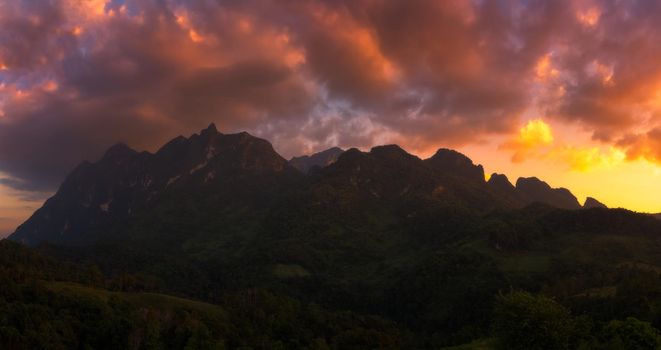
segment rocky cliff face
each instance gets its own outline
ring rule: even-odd
[[[310,172],[309,171],[314,168],[323,168],[335,162],[344,151],[341,148],[335,147],[310,155],[301,156],[292,158],[289,162],[290,165],[304,173]]]
[[[93,229],[130,217],[166,194],[175,191],[206,191],[221,188],[237,178],[261,176],[269,176],[291,170],[284,159],[276,153],[268,142],[245,133],[226,135],[219,133],[213,124],[200,133],[187,138],[180,136],[167,143],[157,153],[137,152],[122,144],[111,147],[100,160],[94,163],[86,162],[79,165],[65,180],[55,195],[50,199],[9,237],[14,240],[29,244],[35,244],[44,241],[66,244],[83,244],[94,239]]]

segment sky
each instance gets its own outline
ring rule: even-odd
[[[424,159],[441,146],[458,149],[491,172],[505,173],[513,183],[520,176],[538,176],[556,187],[568,187],[581,201],[589,194],[608,205],[646,212],[661,212],[661,16],[661,3],[656,1],[405,0],[0,0],[0,234],[11,232],[52,194],[70,170],[83,160],[97,160],[106,148],[121,141],[136,149],[153,151],[172,137],[191,134],[214,122],[222,133],[245,131],[270,140],[278,152],[287,158],[336,146],[368,149],[373,145],[395,143]]]

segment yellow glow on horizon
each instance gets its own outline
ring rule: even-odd
[[[598,147],[588,147],[584,148],[571,146],[564,147],[558,152],[557,156],[563,159],[570,167],[573,170],[584,172],[590,171],[600,167],[612,167],[621,163],[626,160],[626,153],[622,150],[615,147],[610,147],[607,151],[603,151]]]
[[[593,197],[612,208],[620,207],[639,212],[661,213],[661,164],[642,158],[627,158],[627,151],[619,147],[600,144],[592,140],[590,133],[572,125],[553,125],[540,120],[540,122],[529,121],[514,136],[509,139],[496,137],[484,143],[468,145],[456,148],[477,163],[484,165],[486,178],[493,172],[505,174],[514,185],[518,177],[536,176],[554,187],[566,187],[583,203],[587,196]],[[523,148],[522,135],[528,135],[527,140],[539,147]],[[520,158],[514,159],[512,152],[519,152]],[[546,140],[548,143],[538,142],[534,140]]]
[[[3,185],[0,185],[0,240],[5,235],[12,233],[16,227],[25,221],[35,211],[42,205],[42,201],[36,201],[21,199],[20,192],[12,189]],[[4,177],[4,174],[0,173],[0,178]]]
[[[492,172],[505,174],[512,184],[516,183],[517,178],[535,176],[548,183],[554,188],[561,187],[568,188],[578,199],[581,205],[587,196],[593,197],[612,208],[620,207],[639,212],[656,213],[661,213],[661,201],[658,196],[661,192],[661,166],[644,160],[629,160],[617,162],[619,150],[613,150],[616,161],[608,166],[591,167],[589,171],[568,170],[566,162],[552,161],[547,158],[530,158],[518,163],[512,162],[510,153],[496,147],[492,141],[484,144],[460,147],[456,149],[465,154],[477,164],[482,164],[485,169],[485,177],[489,178]]]

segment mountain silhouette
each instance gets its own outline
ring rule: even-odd
[[[587,197],[583,205],[583,208],[606,208],[608,207],[594,198],[590,197]]]
[[[545,203],[559,208],[570,209],[580,209],[581,206],[575,196],[566,188],[552,188],[546,183],[535,177],[530,177],[526,178],[519,178],[516,183],[516,189],[530,202],[536,202]]]
[[[246,133],[221,134],[213,124],[188,138],[181,136],[174,138],[154,153],[136,151],[124,144],[113,145],[98,162],[83,162],[69,174],[56,193],[11,235],[10,239],[31,245],[47,242],[68,245],[85,245],[97,242],[107,229],[127,220],[135,220],[168,201],[176,201],[193,194],[204,197],[214,206],[237,210],[239,205],[250,211],[283,200],[278,194],[307,193],[300,201],[313,205],[309,201],[353,207],[378,205],[397,206],[403,201],[412,205],[453,206],[480,211],[520,208],[538,202],[565,209],[578,209],[582,207],[568,189],[554,189],[537,178],[519,178],[514,187],[504,175],[494,174],[485,182],[483,167],[457,151],[441,148],[432,157],[423,160],[394,145],[377,146],[366,152],[334,148],[308,156],[294,157],[288,162],[277,153],[269,142]]]

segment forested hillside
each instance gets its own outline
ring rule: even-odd
[[[250,349],[436,349],[455,346],[465,349],[658,349],[661,321],[661,222],[651,216],[593,204],[584,209],[567,189],[554,189],[537,178],[518,179],[516,186],[498,174],[485,181],[483,168],[457,152],[442,149],[425,161],[394,145],[376,147],[366,153],[352,148],[335,159],[299,172],[273,150],[269,143],[244,133],[224,136],[211,127],[196,136],[174,139],[155,154],[135,152],[122,145],[113,147],[98,163],[85,163],[74,170],[54,196],[9,238],[31,246],[3,240],[1,247],[2,296],[1,341],[10,348]]]

